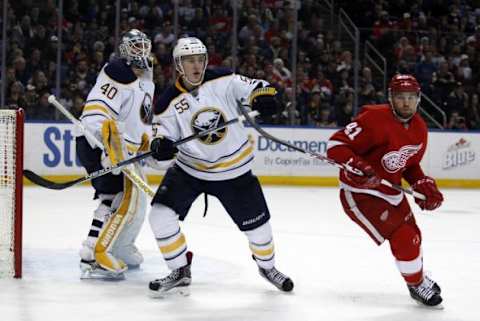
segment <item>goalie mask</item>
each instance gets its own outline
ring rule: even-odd
[[[207,47],[197,38],[193,37],[179,38],[173,50],[173,58],[175,63],[175,67],[185,81],[194,86],[197,86],[201,84],[203,80],[208,61]],[[185,62],[188,58],[188,68],[185,68]],[[200,61],[203,61],[203,65],[199,66]],[[201,60],[196,60],[198,56]]]
[[[392,110],[395,115],[400,121],[405,122],[409,121],[417,111],[421,95],[420,86],[416,79],[411,75],[403,75],[399,74],[394,76],[393,76],[389,84],[388,93],[388,99],[392,108]]]
[[[146,34],[136,29],[132,29],[124,34],[121,40],[119,47],[120,57],[126,59],[128,65],[130,65],[133,67],[141,69],[149,69],[152,67],[152,63],[150,59],[151,51],[151,42],[146,35]]]

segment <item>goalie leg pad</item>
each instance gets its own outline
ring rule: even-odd
[[[113,255],[122,260],[127,264],[129,268],[137,268],[143,261],[143,256],[138,250],[134,243],[140,231],[144,221],[146,212],[147,200],[146,195],[142,193],[138,193],[137,205],[136,210],[130,222],[128,222],[120,234],[113,248]]]
[[[113,211],[111,205],[115,195],[109,194],[99,194],[100,203],[94,213],[90,229],[87,238],[83,243],[83,247],[80,251],[80,257],[84,260],[94,260],[93,253],[93,249],[97,241],[104,224],[108,221],[111,216]]]
[[[127,269],[127,265],[120,259],[116,258],[113,254],[113,250],[116,242],[126,225],[132,221],[136,213],[139,201],[139,190],[133,186],[132,182],[125,177],[123,184],[124,188],[123,195],[120,203],[100,235],[95,247],[95,259],[97,264],[106,270],[115,273],[122,273]],[[107,120],[103,123],[102,132],[103,144],[112,164],[115,165],[125,159],[128,153],[115,121],[111,120]]]
[[[164,205],[158,203],[153,205],[149,217],[150,224],[160,250],[164,258],[169,269],[173,270],[178,269],[188,264],[186,253],[187,253],[187,245],[185,237],[181,231],[177,214],[170,208]]]
[[[274,245],[271,226],[269,222],[268,222],[252,230],[244,232],[247,237],[249,241],[249,246],[254,258],[256,262],[259,267],[268,270],[274,267],[275,262],[274,258],[275,254],[274,249]]]

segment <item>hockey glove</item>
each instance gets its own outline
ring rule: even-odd
[[[173,146],[173,141],[170,140],[164,137],[158,137],[153,139],[150,145],[150,149],[152,153],[152,157],[157,160],[159,161],[163,161],[172,159],[178,151],[178,149],[177,148]]]
[[[437,208],[442,204],[443,200],[443,195],[438,189],[434,179],[430,177],[426,176],[416,181],[412,186],[413,190],[420,193],[424,195],[426,199],[422,200],[418,198],[415,198],[415,201],[422,210],[433,210]]]
[[[104,169],[109,168],[113,166],[110,157],[104,152],[102,152],[101,157],[101,164]],[[111,173],[113,175],[118,175],[121,173],[121,169],[114,169],[116,170],[112,170]]]
[[[253,110],[257,110],[261,112],[262,116],[271,116],[277,112],[277,102],[275,97],[277,93],[276,88],[269,86],[265,87],[261,87],[254,90],[251,94],[249,98],[250,104]]]
[[[349,181],[350,185],[357,188],[368,189],[372,189],[376,188],[381,184],[381,180],[376,174],[372,166],[365,161],[359,157],[356,156],[351,158],[345,165],[345,178]]]

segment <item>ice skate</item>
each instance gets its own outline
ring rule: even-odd
[[[125,276],[123,272],[119,273],[115,273],[107,270],[98,265],[94,260],[90,261],[85,260],[81,259],[80,264],[80,279],[84,280],[86,279],[111,280],[111,281],[124,280]]]
[[[259,271],[260,275],[280,290],[282,291],[289,292],[293,290],[294,284],[292,280],[287,276],[280,272],[274,267],[270,269],[264,269],[260,267],[259,266]]]
[[[439,285],[433,280],[426,275],[424,277],[424,281],[427,283],[428,287],[429,287],[438,294],[441,294],[441,289]]]
[[[435,282],[427,277],[426,276],[422,282],[416,286],[408,285],[408,287],[411,297],[419,304],[423,306],[440,309],[443,309],[443,306],[441,306],[442,298],[440,295],[441,288]]]
[[[188,287],[191,283],[191,262],[193,254],[191,252],[187,252],[187,259],[188,263],[187,265],[174,270],[167,276],[163,278],[154,280],[149,283],[149,287],[151,296],[160,298],[165,296],[167,293],[178,293],[184,296],[189,295],[189,291]]]

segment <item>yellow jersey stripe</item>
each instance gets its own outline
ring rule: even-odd
[[[180,82],[180,78],[177,78],[176,83],[175,81],[175,86],[179,91],[183,93],[187,93],[188,91],[182,86]]]
[[[106,115],[110,118],[110,113],[108,109],[101,105],[95,104],[93,105],[85,105],[83,109],[83,114],[87,112],[100,112]]]
[[[168,245],[160,247],[160,251],[164,254],[166,254],[174,251],[186,245],[186,241],[185,237],[182,232],[180,237],[174,242]]]
[[[238,163],[242,160],[246,158],[248,156],[253,152],[253,146],[250,146],[241,153],[240,155],[233,159],[229,161],[223,162],[208,166],[199,163],[195,163],[195,165],[198,169],[203,170],[208,170],[220,168],[224,168],[229,167]]]

